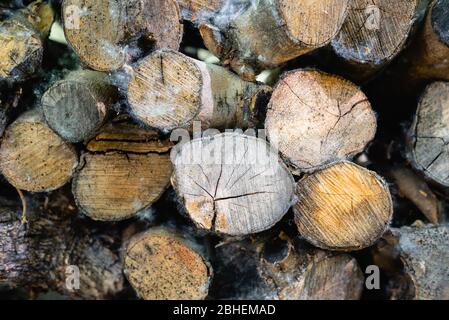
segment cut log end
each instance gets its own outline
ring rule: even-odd
[[[285,159],[293,166],[300,171],[308,172],[316,170],[325,165],[339,160],[343,160],[363,151],[367,144],[374,138],[377,127],[376,117],[367,98],[360,89],[350,82],[341,78],[318,71],[306,70],[298,70],[289,73],[282,78],[274,91],[268,107],[267,117],[265,125],[270,142],[277,147]]]
[[[131,58],[126,48],[128,44],[134,46],[135,44],[127,43],[127,39],[139,37],[145,42],[152,42],[154,48],[171,48],[177,50],[180,44],[183,31],[178,4],[175,0],[155,0],[145,1],[141,0],[123,1],[115,1],[103,0],[99,1],[87,0],[65,0],[63,4],[64,28],[67,39],[84,64],[97,71],[111,71],[119,69]],[[82,11],[87,9],[87,14]]]
[[[301,235],[313,244],[323,249],[347,251],[362,249],[371,245],[383,235],[392,217],[392,200],[386,183],[374,173],[349,162],[337,163],[304,178],[298,182],[296,193],[299,199],[294,208],[296,224]]]
[[[124,124],[108,127],[87,145],[88,152],[81,157],[84,165],[74,176],[72,188],[77,204],[85,214],[95,220],[108,221],[116,221],[131,218],[150,206],[159,198],[169,185],[172,169],[168,152],[172,146],[166,141],[159,141],[156,132],[142,130],[137,127]]]
[[[38,192],[54,190],[66,184],[71,178],[78,163],[78,157],[74,149],[49,128],[44,122],[42,118],[32,111],[23,115],[6,129],[0,149],[0,169],[3,174],[12,185],[19,189],[26,190],[32,192]]]
[[[147,300],[170,300],[203,299],[207,296],[211,275],[212,277],[212,269],[205,259],[190,245],[182,239],[175,236],[166,230],[152,230],[132,238],[127,246],[124,261],[124,272],[132,286],[140,297]]]
[[[416,114],[414,123],[411,129],[412,140],[410,145],[413,163],[417,169],[421,171],[425,176],[442,185],[448,187],[449,185],[449,176],[447,168],[449,167],[449,83],[445,82],[435,82],[427,87],[420,101]]]
[[[175,149],[172,157],[175,168],[172,183],[183,203],[189,216],[200,228],[223,234],[236,236],[256,233],[270,228],[279,221],[291,206],[293,196],[294,182],[292,176],[281,162],[276,152],[263,140],[239,134],[220,134],[213,137],[194,140],[184,145],[179,149]]]
[[[49,126],[67,141],[76,143],[92,138],[105,121],[108,112],[111,108],[117,94],[115,89],[108,83],[106,75],[98,72],[84,70],[80,72],[73,72],[65,79],[56,83],[49,89],[45,93],[42,98],[42,106],[45,119]]]

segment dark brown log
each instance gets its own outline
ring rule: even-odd
[[[183,30],[178,3],[174,0],[65,0],[63,4],[64,30],[68,41],[85,65],[95,70],[102,71],[110,71],[120,69],[127,63],[139,56],[145,51],[145,46],[151,46],[156,49],[165,48],[178,49],[182,38]],[[140,49],[139,43],[136,39],[140,39]]]
[[[99,72],[84,70],[72,72],[66,76],[64,80],[59,81],[54,84],[46,91],[41,100],[44,116],[48,125],[63,138],[67,141],[75,143],[84,141],[93,137],[104,123],[110,110],[117,99],[117,89],[111,85],[107,75]]]
[[[294,70],[284,75],[276,86],[269,104],[265,125],[268,137],[272,145],[276,147],[287,162],[300,172],[312,172],[332,162],[349,158],[358,153],[362,152],[367,144],[374,138],[377,127],[376,117],[366,96],[358,87],[346,80],[336,76],[313,70]]]
[[[359,250],[370,246],[384,234],[392,217],[393,211],[393,204],[388,187],[384,180],[375,173],[349,162],[339,162],[305,177],[298,182],[296,193],[298,201],[294,207],[295,221],[301,235],[314,245],[324,249],[339,251]]]
[[[0,23],[0,80],[17,81],[21,81],[25,80],[36,73],[41,64],[42,60],[44,46],[42,41],[47,37],[54,18],[54,13],[50,5],[40,0],[32,3],[27,7],[18,11],[14,16]]]
[[[428,0],[401,0],[397,1],[369,0],[353,0],[351,4],[347,18],[340,32],[332,42],[332,48],[341,61],[334,62],[333,66],[337,67],[341,73],[353,80],[360,81],[368,80],[389,65],[393,60],[404,48],[407,42],[414,33],[425,15]]]
[[[428,178],[437,183],[447,187],[449,186],[449,175],[448,171],[449,165],[449,82],[434,82],[426,88],[420,100],[413,124],[410,130],[410,136],[409,147],[411,155],[412,164]]]
[[[273,67],[328,44],[340,30],[346,16],[350,1],[344,0],[325,0],[321,1],[309,0],[261,0],[259,1],[227,1],[223,6],[208,22],[200,24],[199,28],[207,48],[218,57],[224,64],[228,65],[245,80],[254,80],[260,69]]]
[[[111,221],[123,220],[134,216],[154,203],[169,186],[172,169],[169,154],[171,144],[168,140],[160,141],[157,132],[142,129],[135,125],[123,121],[112,123],[103,128],[99,134],[87,144],[87,152],[83,155],[81,160],[82,166],[75,175],[72,184],[72,188],[77,204],[82,211],[94,220]]]
[[[189,216],[199,228],[218,233],[236,236],[246,235],[263,231],[269,229],[278,222],[292,205],[293,197],[294,181],[291,175],[276,153],[264,140],[237,133],[226,133],[194,140],[175,149],[172,154],[174,169],[172,183]]]
[[[47,126],[39,110],[34,109],[23,114],[6,129],[1,143],[0,152],[0,171],[12,185],[18,189],[34,192],[41,192],[54,190],[59,188],[66,184],[71,178],[78,164],[78,156],[73,146],[67,143]]]
[[[243,81],[234,74],[223,68],[215,65],[207,64],[171,50],[160,50],[141,60],[135,69],[128,88],[128,99],[130,106],[130,112],[143,123],[166,132],[180,127],[187,128],[191,127],[194,121],[201,121],[203,128],[253,127],[258,124],[266,106],[264,103],[272,89],[266,86]]]
[[[184,300],[189,299],[196,300],[203,299],[207,296],[212,274],[212,268],[208,261],[203,257],[204,253],[199,251],[199,246],[188,239],[175,234],[172,230],[157,228],[138,235],[132,238],[126,246],[124,262],[124,272],[137,293],[142,299],[151,300]]]
[[[5,203],[2,198],[0,208],[0,285],[30,289],[37,292],[52,290],[73,298],[90,299],[104,299],[114,297],[123,289],[124,283],[121,262],[117,248],[120,247],[120,236],[118,229],[106,228],[92,228],[92,224],[88,224],[77,219],[74,209],[63,195],[55,193],[47,201],[48,205],[44,205],[40,200],[37,204],[33,199],[28,198],[27,224],[23,224],[21,219],[22,211],[16,204]],[[76,266],[79,270],[79,290],[67,277],[73,274],[69,268]]]

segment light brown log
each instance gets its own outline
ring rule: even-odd
[[[156,132],[145,130],[125,122],[118,122],[107,126],[93,139],[87,145],[87,151],[82,157],[82,166],[75,175],[72,185],[73,193],[78,206],[83,212],[94,220],[111,221],[123,220],[135,216],[141,211],[149,207],[159,198],[169,185],[172,168],[169,156],[171,144],[168,140],[160,141]]]
[[[174,169],[172,183],[184,206],[188,215],[199,228],[222,234],[237,236],[260,232],[269,229],[279,221],[291,206],[293,198],[294,180],[276,153],[264,140],[236,133],[226,133],[194,140],[173,150],[172,158]]]
[[[268,109],[265,125],[268,137],[272,145],[278,148],[285,160],[296,169],[301,172],[309,172],[314,171],[332,162],[350,158],[354,155],[363,151],[365,147],[375,136],[377,125],[375,115],[367,98],[361,90],[349,81],[336,76],[313,70],[296,70],[288,73],[283,76],[274,90]]]
[[[243,128],[256,125],[264,110],[267,95],[272,90],[268,87],[240,80],[236,75],[221,67],[215,65],[207,64],[171,50],[160,50],[141,60],[135,69],[128,88],[128,98],[131,113],[144,124],[165,131],[169,131],[179,127],[186,128],[191,127],[194,121],[202,121],[202,128],[219,128],[238,127]]]
[[[298,201],[294,207],[295,221],[300,234],[307,240],[320,248],[339,251],[349,251],[362,249],[371,245],[382,236],[387,228],[392,217],[393,207],[391,196],[384,180],[375,173],[349,162],[339,162],[313,174],[306,176],[298,182],[296,192]]]
[[[199,252],[198,245],[191,242],[187,239],[175,234],[171,230],[158,228],[147,231],[132,238],[126,246],[124,261],[124,272],[128,279],[140,298],[148,300],[196,300],[203,299],[207,296],[212,274],[212,268],[208,261],[203,257],[204,253]]]
[[[110,110],[117,99],[117,89],[111,85],[107,75],[99,72],[84,70],[80,70],[69,73],[64,79],[53,84],[44,94],[41,101],[45,119],[49,126],[63,138],[67,141],[76,143],[92,138],[104,123]]]
[[[178,3],[174,0],[65,0],[63,4],[64,30],[68,41],[85,65],[95,70],[102,71],[110,71],[119,69],[132,60],[134,55],[140,56],[140,51],[150,45],[154,48],[169,48],[177,50],[180,44],[183,32]]]
[[[220,11],[212,16],[209,22],[200,24],[199,28],[207,48],[215,54],[224,64],[228,65],[243,78],[249,80],[254,80],[259,70],[275,66],[326,45],[333,39],[340,29],[346,17],[349,1],[345,0],[325,0],[321,1],[309,0],[262,0],[258,1],[234,2],[226,2]]]
[[[195,21],[203,19],[211,15],[220,9],[226,2],[226,0],[178,0],[181,10],[181,14],[184,19],[191,21]]]
[[[55,190],[64,185],[70,180],[78,164],[78,155],[72,146],[67,143],[48,127],[39,111],[35,109],[25,113],[21,116],[6,129],[0,148],[0,170],[7,180],[16,188],[33,192],[39,192]]]
[[[412,162],[414,166],[424,174],[428,178],[444,186],[449,186],[449,86],[449,82],[434,82],[426,88],[420,100],[413,124],[410,130],[411,139],[409,144]]]
[[[0,23],[0,80],[17,81],[21,81],[25,80],[37,72],[41,64],[44,47],[43,40],[47,37],[54,18],[54,13],[50,5],[40,0],[31,3],[28,7],[20,10],[10,18]]]
[[[332,48],[341,61],[333,63],[343,74],[351,79],[359,81],[368,80],[389,65],[393,60],[404,48],[407,42],[420,24],[425,14],[428,2],[427,0],[402,0],[396,1],[374,0],[355,0],[351,2],[347,18],[344,23],[342,29],[332,42]]]

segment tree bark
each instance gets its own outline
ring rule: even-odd
[[[316,246],[325,249],[337,251],[346,251],[359,250],[370,246],[384,234],[392,217],[393,211],[393,204],[388,187],[384,180],[375,173],[349,162],[339,162],[313,174],[306,176],[298,182],[296,192],[298,201],[294,207],[295,221],[300,234],[307,240]]]
[[[126,122],[118,122],[107,126],[93,139],[87,145],[87,151],[81,158],[82,167],[75,174],[72,184],[72,188],[78,207],[87,215],[94,220],[111,221],[123,220],[134,216],[143,210],[149,207],[159,198],[169,185],[172,168],[169,156],[171,144],[168,140],[160,141],[156,132],[142,129]]]
[[[409,147],[412,164],[428,178],[441,185],[447,187],[449,186],[449,176],[448,172],[449,162],[449,82],[434,82],[426,88],[420,100],[413,124],[410,130],[410,136]]]
[[[44,49],[43,40],[47,37],[54,19],[54,13],[50,5],[39,0],[32,3],[27,7],[20,10],[10,18],[0,23],[0,80],[5,80],[13,82],[25,80],[37,72],[41,64]]]
[[[117,89],[111,85],[107,75],[99,72],[84,70],[71,72],[64,80],[59,81],[52,85],[44,94],[41,101],[45,119],[48,125],[63,138],[67,141],[75,143],[84,141],[93,137],[104,123],[107,117],[109,111],[117,100]]]
[[[188,215],[199,228],[218,233],[236,236],[246,235],[263,231],[269,229],[279,221],[292,205],[294,184],[294,180],[276,153],[264,140],[240,134],[221,134],[191,141],[174,150],[172,156],[174,167],[172,183],[184,206]]]
[[[16,188],[32,192],[41,192],[54,190],[59,188],[66,184],[71,178],[78,164],[78,156],[73,147],[64,141],[46,125],[41,114],[36,108],[23,114],[6,129],[0,148],[0,170],[7,180]]]
[[[138,119],[145,124],[163,131],[167,132],[177,128],[188,128],[196,121],[202,121],[202,128],[255,127],[264,113],[265,103],[271,90],[269,87],[243,81],[224,68],[195,60],[175,51],[162,50],[156,52],[140,61],[135,69],[128,88],[128,98],[130,105],[130,112]]]
[[[344,75],[355,81],[365,81],[370,79],[390,64],[393,60],[404,48],[410,38],[414,33],[425,15],[428,0],[401,0],[397,1],[369,0],[356,0],[351,3],[348,15],[340,32],[332,42],[332,47],[335,53],[339,57],[339,61],[333,61],[333,65]]]
[[[246,80],[254,80],[257,74],[261,69],[273,67],[328,44],[339,31],[346,17],[349,1],[343,0],[327,0],[323,1],[305,0],[279,0],[273,1],[267,0],[242,2],[234,1],[229,1],[207,22],[200,24],[199,28],[207,48],[218,57],[225,65],[230,65],[233,70]]]
[[[204,253],[199,245],[186,238],[177,235],[167,229],[157,228],[138,235],[132,238],[126,246],[124,262],[124,273],[140,298],[148,300],[184,300],[189,299],[196,300],[203,299],[207,296],[212,274],[212,268],[208,261],[203,257]]]
[[[174,0],[134,0],[130,1],[120,0],[64,0],[63,7],[64,29],[68,41],[85,65],[95,70],[102,71],[111,71],[119,69],[137,57],[142,56],[142,51],[146,51],[150,48],[169,48],[177,50],[180,44],[183,32],[178,3]]]
[[[277,148],[288,163],[300,172],[313,172],[332,162],[349,158],[358,153],[362,152],[367,144],[374,138],[377,127],[376,118],[367,97],[358,87],[346,80],[336,76],[313,70],[295,70],[284,75],[274,90],[268,109],[265,126],[270,143]]]
[[[85,222],[77,219],[74,210],[65,197],[58,193],[54,193],[48,200],[48,206],[27,197],[28,209],[26,225],[21,222],[21,210],[14,204],[1,202],[0,211],[0,284],[16,287],[25,288],[35,291],[42,291],[53,290],[73,298],[90,299],[105,299],[113,297],[123,289],[124,282],[117,244],[121,242],[118,229],[106,228],[93,228],[91,223],[87,226]],[[72,274],[68,268],[75,266],[79,269],[79,290],[67,278]]]

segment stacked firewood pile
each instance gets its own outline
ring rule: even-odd
[[[26,1],[10,0],[0,4],[0,297],[39,298],[48,291],[66,298],[89,299],[403,299],[449,299],[449,229],[447,224],[449,197],[449,0],[102,0]]]

